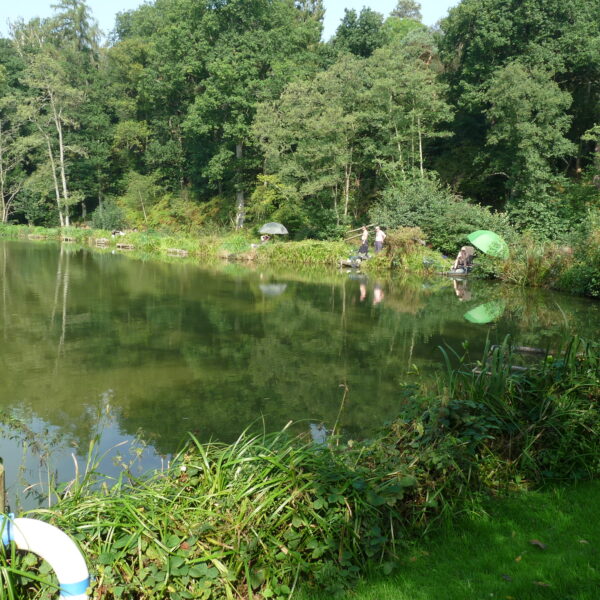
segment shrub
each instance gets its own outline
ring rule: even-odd
[[[574,247],[560,245],[556,243],[535,240],[529,232],[521,236],[513,246],[510,259],[505,261],[482,255],[477,258],[476,276],[495,278],[511,283],[526,286],[542,286],[591,297],[600,297],[600,229],[593,229],[588,226],[582,229]]]
[[[466,243],[466,234],[479,229],[489,229],[503,236],[508,242],[514,238],[514,232],[509,224],[507,215],[503,213],[493,213],[488,208],[468,202],[455,195],[447,188],[431,177],[418,177],[402,180],[385,190],[379,200],[370,211],[371,221],[391,229],[402,227],[420,227],[433,247],[445,253],[454,255],[459,248]]]
[[[264,222],[283,222],[293,238],[306,229],[308,224],[307,218],[299,200],[296,190],[282,182],[276,175],[257,175],[257,185],[248,202],[247,209],[247,219],[249,223],[253,223],[258,226]]]
[[[571,268],[564,273],[559,283],[559,288],[575,293],[597,298],[600,297],[600,211],[589,211],[586,226],[582,229],[582,233],[576,243],[574,252],[576,260]]]
[[[557,240],[563,240],[573,228],[575,224],[574,215],[565,210],[559,202],[548,198],[546,202],[528,201],[518,205],[511,209],[509,213],[510,221],[517,231],[528,233],[540,241]]]
[[[562,276],[560,282],[560,287],[567,291],[578,294],[596,298],[600,298],[600,255],[594,264],[584,263],[575,265]]]
[[[123,228],[125,224],[125,218],[122,209],[110,200],[106,200],[95,209],[91,216],[91,221],[93,229],[109,230],[119,230]]]

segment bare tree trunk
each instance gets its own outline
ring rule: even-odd
[[[424,176],[423,155],[422,135],[421,128],[421,124],[420,117],[418,117],[417,120],[418,131],[419,147],[420,172],[422,177]]]
[[[62,127],[61,116],[60,112],[57,112],[53,97],[54,96],[50,95],[51,104],[53,112],[54,122],[58,136],[59,148],[59,164],[62,188],[62,193],[64,213],[64,225],[68,227],[70,225],[69,218],[69,206],[68,204],[69,196],[66,177],[65,152]]]
[[[594,149],[594,161],[596,169],[596,173],[593,178],[593,182],[596,187],[600,190],[600,140],[596,142]]]
[[[400,165],[400,169],[404,175],[404,167],[402,150],[402,146],[400,142],[398,129],[396,124],[394,124],[395,134],[396,138],[396,142],[398,153],[398,161]]]
[[[22,188],[22,183],[18,183],[10,187],[8,184],[8,173],[16,167],[18,163],[18,159],[7,157],[6,147],[9,142],[5,141],[8,136],[3,127],[3,124],[0,120],[0,204],[1,222],[6,224],[11,211],[11,207],[15,198]]]
[[[2,223],[7,223],[8,212],[5,200],[6,175],[4,165],[4,131],[2,126],[2,122],[0,120],[0,207],[2,214]]]
[[[411,169],[414,169],[415,163],[415,150],[414,129],[414,113],[411,117],[412,124],[411,129],[411,163],[410,165]]]
[[[392,112],[393,98],[391,95],[388,98],[388,110],[390,121],[393,125],[395,135],[397,151],[398,151],[398,161],[401,170],[404,175],[404,167],[402,149],[397,123],[393,118]]]
[[[44,133],[40,126],[38,128],[45,138],[47,143],[48,154],[50,162],[56,198],[57,209],[59,214],[60,226],[64,228],[64,221],[62,209],[61,204],[61,198],[59,184],[58,179],[56,175],[56,167],[53,153],[51,145],[50,137]]]
[[[102,189],[101,176],[101,172],[100,167],[97,168],[98,188],[98,205],[101,209],[103,203],[102,200]]]
[[[350,164],[345,164],[345,175],[344,198],[344,214],[345,218],[348,214],[348,210],[350,197],[350,183],[352,172],[352,168]]]
[[[339,225],[339,221],[338,202],[338,189],[337,182],[334,187],[334,198],[333,196],[334,202],[334,210],[336,217],[336,225]]]
[[[245,213],[245,205],[244,192],[241,186],[241,182],[238,182],[236,193],[236,218],[235,223],[236,229],[240,229],[244,227]],[[241,141],[236,144],[236,159],[239,163],[243,157],[243,145]],[[241,172],[241,164],[238,167]]]

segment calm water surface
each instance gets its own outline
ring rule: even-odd
[[[48,464],[61,480],[73,477],[93,438],[100,436],[99,451],[110,449],[100,468],[111,475],[123,467],[113,464],[118,453],[129,463],[147,445],[135,468],[155,467],[177,448],[190,430],[201,440],[233,440],[246,428],[277,430],[292,420],[318,438],[322,429],[337,422],[348,436],[361,436],[399,412],[398,384],[436,375],[441,368],[440,344],[459,349],[466,340],[473,358],[479,358],[487,336],[496,343],[510,333],[518,344],[547,347],[558,343],[564,335],[576,333],[592,338],[600,332],[600,303],[559,294],[468,281],[468,287],[438,277],[428,281],[378,281],[350,273],[279,273],[245,269],[234,264],[206,270],[195,264],[153,262],[47,243],[0,242],[0,407],[5,415],[0,446],[13,495],[29,482],[33,493],[45,491]],[[487,324],[470,323],[463,317],[469,310],[491,301],[498,318]]]

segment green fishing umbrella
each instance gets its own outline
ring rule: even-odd
[[[466,320],[472,323],[481,324],[488,323],[497,319],[503,314],[505,307],[504,303],[501,301],[491,301],[474,308],[463,315]]]
[[[509,258],[509,249],[507,244],[502,237],[492,231],[486,230],[479,230],[473,232],[466,237],[476,248],[489,255],[505,259]]]

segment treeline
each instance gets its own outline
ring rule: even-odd
[[[465,229],[487,227],[506,233],[531,230],[537,238],[569,241],[569,236],[600,223],[600,0],[463,0],[435,29],[423,26],[418,2],[402,0],[388,17],[365,7],[360,13],[348,9],[332,40],[322,42],[322,0],[161,0],[118,15],[116,27],[104,45],[89,9],[83,0],[59,0],[52,18],[13,23],[9,38],[0,41],[0,220],[51,226],[91,220],[96,227],[133,227],[194,233],[203,228],[246,225],[267,220],[284,221],[295,237],[335,238],[349,225],[374,219],[388,227],[421,226],[436,247],[451,250]]]

